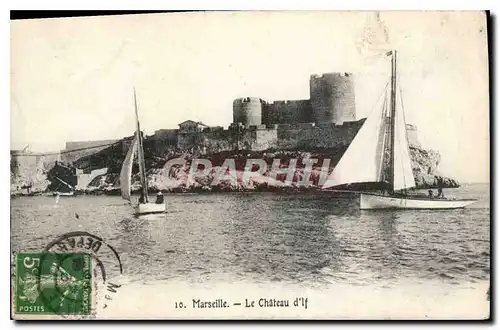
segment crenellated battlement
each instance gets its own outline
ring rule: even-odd
[[[345,72],[333,73],[314,74],[310,76],[310,99],[304,100],[276,100],[268,102],[256,97],[245,97],[233,100],[233,121],[242,123],[244,125],[254,125],[263,124],[267,126],[275,124],[283,124],[306,123],[310,122],[319,123],[323,122],[341,124],[345,121],[353,121],[356,119],[355,112],[355,95],[353,74]]]

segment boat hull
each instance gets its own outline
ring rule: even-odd
[[[159,213],[164,213],[166,210],[166,206],[164,203],[160,204],[152,203],[147,203],[145,204],[140,204],[135,207],[135,213],[138,215],[148,214]]]
[[[452,209],[463,208],[475,202],[475,200],[458,200],[436,199],[421,198],[384,196],[371,194],[360,194],[360,209],[364,210],[373,209]]]
[[[53,196],[69,197],[74,196],[74,192],[53,192]]]

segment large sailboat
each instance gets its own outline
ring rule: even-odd
[[[137,105],[136,94],[134,88],[134,100],[136,120],[136,131],[133,140],[122,165],[120,176],[120,180],[121,194],[122,198],[128,201],[132,204],[131,199],[132,169],[135,155],[137,154],[137,159],[139,167],[139,172],[141,187],[141,193],[143,200],[138,201],[137,205],[133,206],[136,215],[156,213],[162,213],[166,211],[165,203],[150,203],[148,196],[148,189],[145,171],[145,163],[143,145],[143,138],[141,133]]]
[[[360,209],[447,209],[462,208],[475,202],[475,200],[463,200],[432,197],[424,195],[412,195],[407,193],[408,189],[416,187],[412,169],[404,112],[401,97],[397,98],[397,50],[392,50],[384,55],[391,57],[391,68],[390,91],[388,96],[386,91],[383,104],[372,111],[325,183],[322,188],[347,189],[357,191],[360,195]]]

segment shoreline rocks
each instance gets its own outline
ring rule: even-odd
[[[306,193],[312,191],[321,191],[321,186],[328,176],[327,169],[330,173],[348,147],[340,146],[339,148],[302,151],[269,150],[260,152],[247,150],[233,151],[225,151],[207,155],[185,152],[170,152],[164,157],[154,156],[146,160],[148,168],[147,175],[149,193],[155,193],[161,191],[167,193],[238,192],[250,192],[254,191]],[[440,156],[438,152],[417,147],[410,147],[414,177],[418,189],[438,188],[441,184],[442,188],[457,188],[461,185],[454,179],[441,175],[437,170],[440,160]],[[86,188],[76,190],[76,194],[109,195],[120,195],[119,170],[115,165],[110,172],[106,174],[95,177]],[[53,169],[45,173],[37,172],[36,184],[32,184],[29,192],[20,190],[19,186],[26,186],[27,177],[23,176],[22,180],[17,180],[11,172],[11,196],[35,194],[41,194],[52,191],[51,178]],[[262,175],[252,178],[247,182],[242,179],[246,161],[252,158],[263,159],[267,165],[267,169]],[[236,177],[232,180],[221,181],[216,184],[212,184],[224,161],[229,158],[234,159],[236,167]],[[191,161],[196,158],[210,159],[213,167],[205,174],[198,174],[190,179],[189,174]],[[288,168],[290,159],[297,159],[297,165],[290,185],[284,185],[287,174],[274,172],[272,165],[276,158],[280,160],[280,167],[284,170]],[[116,150],[106,150],[99,151],[97,157],[103,159],[102,164],[93,164],[94,167],[99,166],[106,167],[110,151],[113,155],[113,163],[118,163],[123,160],[116,159],[117,155]],[[187,163],[183,166],[177,165],[172,167],[167,174],[163,168],[168,159],[183,158]],[[308,181],[304,172],[304,162],[310,159],[316,159]],[[140,192],[140,186],[138,174],[134,174],[132,181],[132,192]],[[330,164],[322,168],[324,160],[329,158]],[[276,180],[269,180],[275,176]]]

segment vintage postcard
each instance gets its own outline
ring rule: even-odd
[[[11,271],[11,316],[17,320],[62,319],[298,319],[302,320],[419,319],[488,319],[490,315],[490,172],[488,19],[487,12],[409,12],[259,11],[220,12],[216,11],[11,20],[11,149],[10,153]]]

